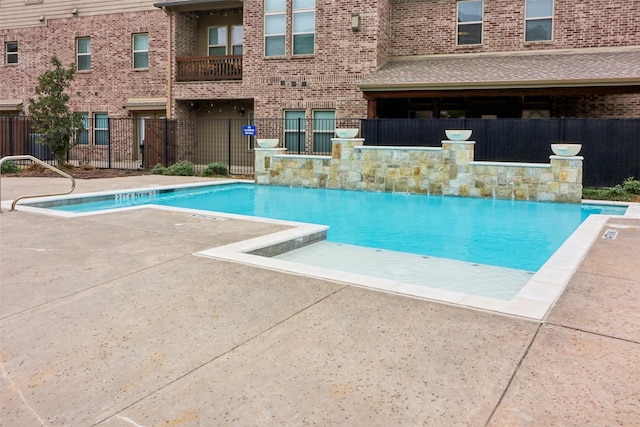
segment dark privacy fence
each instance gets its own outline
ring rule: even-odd
[[[475,141],[475,160],[525,162],[548,162],[551,151],[550,144],[558,142],[582,143],[582,151],[578,154],[585,157],[584,163],[583,184],[587,187],[613,186],[620,183],[629,176],[640,177],[640,119],[582,119],[562,118],[560,119],[419,119],[384,119],[362,120],[362,134],[366,145],[419,146],[441,146],[441,140],[446,139],[445,129],[472,129],[473,133],[470,139]]]
[[[640,178],[640,119],[421,119],[310,119],[302,118],[280,119],[160,119],[105,118],[85,121],[86,131],[79,135],[78,144],[69,152],[68,160],[75,164],[91,164],[98,168],[137,169],[150,169],[159,164],[167,166],[179,161],[191,161],[199,174],[210,163],[225,163],[232,174],[254,174],[254,150],[257,138],[278,138],[289,154],[330,154],[335,127],[359,127],[366,145],[411,146],[440,146],[447,129],[473,129],[472,140],[476,141],[475,160],[529,162],[549,162],[550,144],[554,142],[577,142],[583,145],[580,155],[584,156],[584,185],[589,187],[612,186],[631,176]],[[54,160],[47,147],[37,142],[38,136],[32,132],[28,118],[0,116],[0,156],[30,154],[44,160]]]

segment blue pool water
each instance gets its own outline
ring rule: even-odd
[[[330,225],[327,240],[337,242],[452,259],[530,271],[537,271],[546,261],[591,213],[623,214],[625,208],[615,207],[435,196],[264,186],[248,184],[230,184],[165,191],[149,190],[111,197],[107,200],[94,201],[50,207],[54,209],[75,212],[84,212],[154,203],[162,205]]]

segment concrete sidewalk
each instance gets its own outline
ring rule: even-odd
[[[605,228],[619,232],[615,240],[598,239],[554,308],[542,323],[364,289],[337,283],[194,256],[194,252],[281,230],[285,226],[240,220],[211,221],[181,212],[145,209],[66,219],[17,211],[0,214],[0,360],[2,375],[0,426],[177,426],[250,425],[526,425],[638,425],[640,401],[640,218],[611,219]],[[79,180],[76,193],[200,181],[196,178],[143,176],[100,180]],[[65,191],[69,182],[55,178],[2,178],[2,199],[7,200],[33,191]]]

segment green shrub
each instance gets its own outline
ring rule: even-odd
[[[640,194],[640,180],[633,179],[635,178],[633,177],[629,177],[623,182],[623,186],[624,190],[628,193],[635,194],[637,195]]]
[[[163,175],[176,176],[194,176],[194,166],[192,162],[186,161],[180,161],[170,166],[164,171]]]
[[[623,196],[625,195],[625,191],[621,184],[619,184],[609,189],[609,192],[611,196],[618,197]]]
[[[624,182],[613,187],[598,189],[583,188],[583,198],[597,200],[624,201],[630,201],[639,200],[638,195],[640,195],[640,181],[636,180],[632,177],[628,177]]]
[[[2,162],[0,173],[4,174],[7,173],[14,173],[19,172],[20,169],[16,163],[10,160],[8,160],[3,163]]]
[[[228,171],[227,165],[223,163],[218,162],[216,163],[212,163],[206,166],[205,169],[201,172],[201,176],[205,177],[218,176],[227,176],[229,172]]]
[[[152,168],[151,173],[160,175],[165,174],[166,169],[163,165],[159,164],[158,164]]]

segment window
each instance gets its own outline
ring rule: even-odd
[[[16,42],[7,42],[5,44],[6,60],[6,64],[17,64],[18,62],[18,43]]]
[[[553,14],[554,3],[553,0],[526,0],[525,5],[525,41],[529,42],[534,41],[547,41],[552,40]]]
[[[148,33],[142,33],[138,34],[133,34],[132,38],[133,60],[133,69],[147,69],[149,65],[149,40]]]
[[[231,45],[232,43],[231,49],[232,55],[243,55],[243,26],[231,26]]]
[[[285,112],[285,147],[289,152],[298,153],[305,152],[306,140],[306,129],[305,110],[289,110]]]
[[[473,45],[482,43],[482,30],[483,8],[483,0],[465,0],[457,2],[457,45]]]
[[[82,119],[82,123],[84,127],[84,131],[81,132],[78,136],[78,144],[81,145],[88,145],[89,143],[89,131],[90,127],[89,118],[89,114],[87,113],[79,113]]]
[[[219,27],[210,27],[208,33],[209,33],[208,40],[208,56],[222,56],[227,55],[227,26],[221,26]]]
[[[286,0],[264,0],[265,10],[265,56],[281,56],[285,55],[286,21]]]
[[[293,0],[289,2],[285,0],[264,0],[265,14],[264,20],[265,42],[265,56],[284,56],[287,51],[287,34],[289,35],[291,44],[289,52],[295,55],[310,55],[315,53],[315,0]],[[291,13],[291,28],[287,30],[287,13]],[[291,5],[292,9],[287,9],[287,4]]]
[[[76,51],[77,61],[76,59],[77,66],[77,70],[81,71],[90,70],[91,68],[91,41],[89,37],[76,39]]]
[[[317,153],[331,153],[332,147],[331,138],[333,137],[335,130],[335,111],[331,110],[324,111],[319,110],[313,112],[313,151]]]
[[[242,55],[243,51],[243,27],[240,25],[229,26],[221,26],[209,27],[208,32],[208,56],[224,56],[229,54],[234,55]],[[229,33],[232,35],[229,41]]]
[[[293,0],[293,55],[306,54],[314,54],[315,23],[315,0]]]
[[[107,113],[95,113],[94,130],[94,145],[109,145],[109,119]]]

